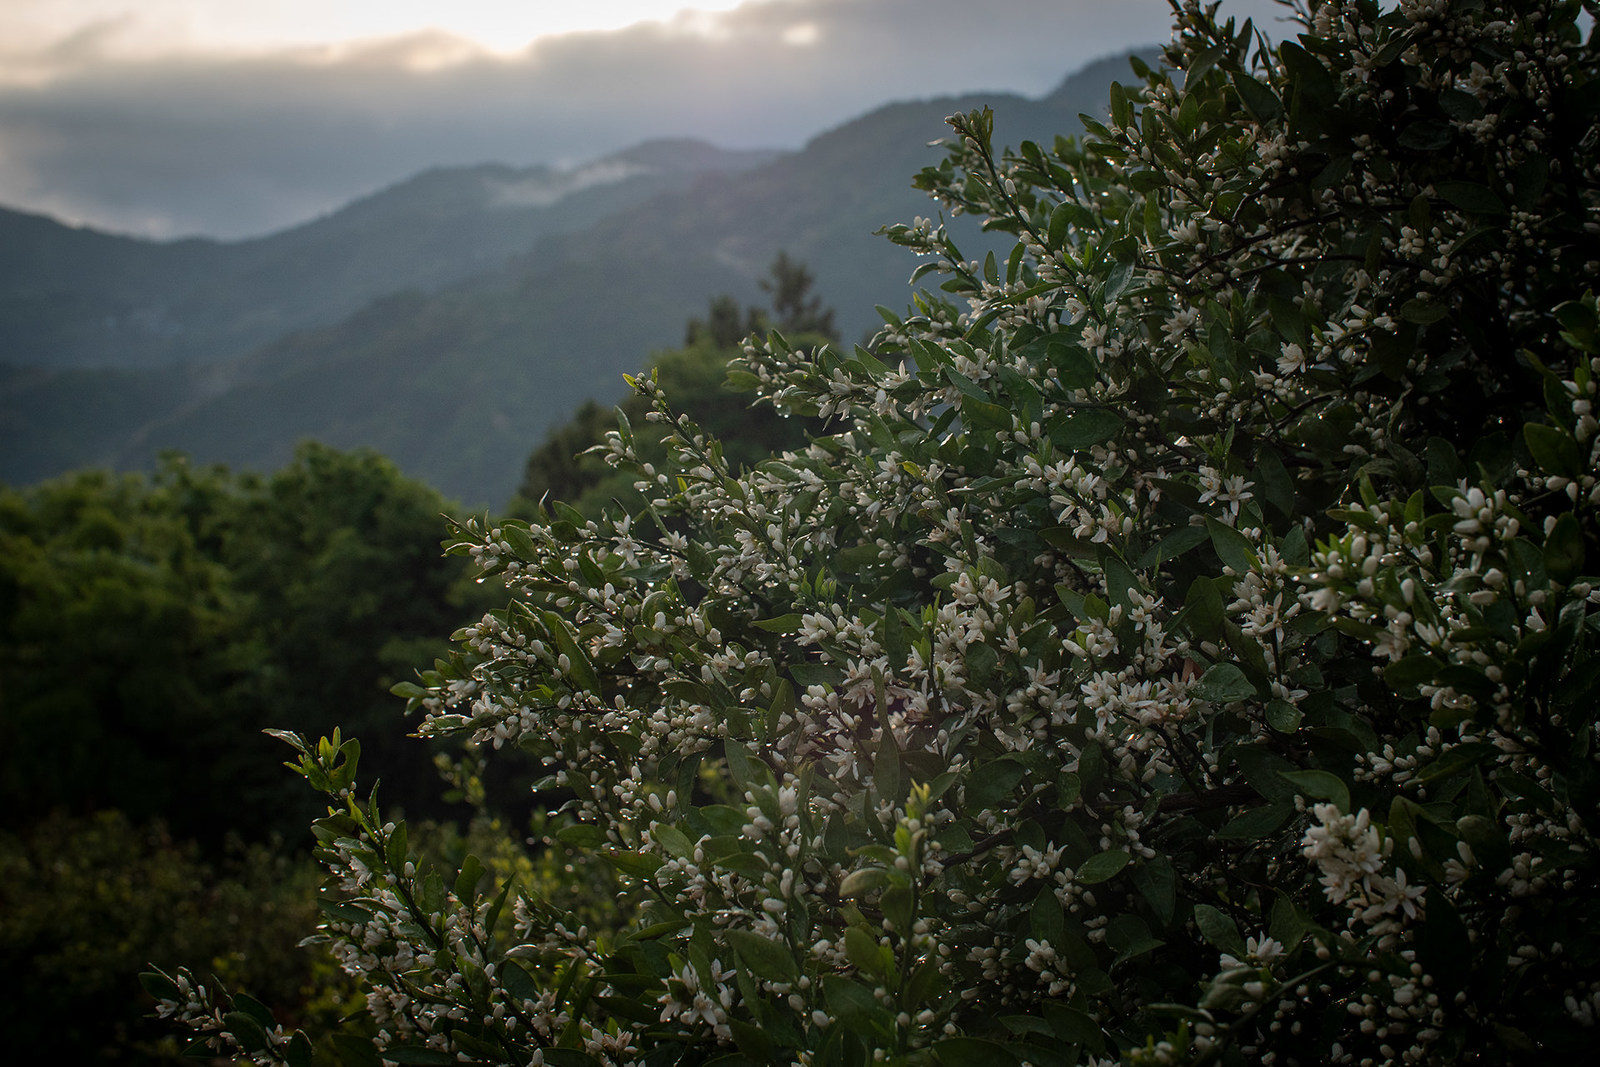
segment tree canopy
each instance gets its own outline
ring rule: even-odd
[[[511,884],[414,860],[405,829],[355,784],[357,750],[340,739],[285,738],[332,807],[317,829],[334,899],[320,935],[369,990],[370,1049],[396,1063],[701,1064],[1512,1063],[1583,1056],[1600,1010],[1600,901],[1594,819],[1600,809],[1597,432],[1600,81],[1590,3],[1322,0],[1301,5],[1294,36],[1274,43],[1194,2],[1180,4],[1164,63],[1111,88],[1109,121],[1086,120],[1087,137],[997,152],[988,111],[952,116],[948,160],[917,178],[945,210],[1017,237],[1011,254],[967,261],[937,219],[888,228],[942,283],[863,348],[795,350],[778,334],[748,343],[733,375],[782,412],[835,419],[837,428],[744,473],[647,378],[636,386],[671,433],[669,462],[642,468],[628,424],[609,437],[610,460],[637,477],[647,505],[594,520],[560,505],[532,521],[464,522],[452,550],[508,582],[511,602],[461,632],[453,658],[401,688],[433,734],[531,753],[571,801],[551,843],[622,878],[617,924],[595,928]],[[209,1046],[300,1065],[311,1044],[184,973],[150,975],[150,989]]]
[[[81,814],[114,808],[138,822],[161,816],[179,836],[204,838],[214,847],[229,830],[260,839],[272,832],[299,838],[316,809],[274,769],[273,747],[259,732],[268,725],[323,732],[342,722],[370,736],[369,751],[413,810],[437,810],[437,779],[429,754],[404,739],[403,720],[386,690],[424,657],[446,649],[442,631],[477,614],[487,604],[458,561],[438,558],[443,499],[375,455],[304,445],[286,468],[266,477],[193,466],[174,455],[151,477],[88,471],[28,489],[0,489],[0,769],[5,825],[20,829],[55,809]]]

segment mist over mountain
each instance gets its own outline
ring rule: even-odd
[[[680,343],[685,322],[718,293],[759,303],[757,280],[780,250],[807,264],[849,343],[878,324],[873,305],[905,306],[913,259],[872,232],[935,209],[910,183],[916,171],[943,158],[928,142],[948,134],[944,116],[988,104],[997,112],[997,140],[1009,144],[1079,131],[1077,113],[1104,111],[1106,84],[1129,70],[1121,57],[1093,63],[1038,100],[990,93],[888,105],[821,135],[793,153],[726,152],[694,141],[654,141],[570,171],[489,165],[428,171],[306,225],[256,240],[151,242],[66,227],[42,217],[0,211],[0,479],[26,483],[82,465],[144,468],[164,449],[188,451],[196,460],[267,470],[287,460],[298,439],[371,447],[470,506],[501,505],[512,492],[527,452],[580,402],[619,396],[622,374],[649,366],[651,352]],[[973,228],[956,231],[967,256],[981,251],[984,239]]]

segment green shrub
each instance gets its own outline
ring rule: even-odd
[[[944,205],[1018,237],[1012,255],[969,263],[930,220],[888,231],[946,280],[864,349],[794,353],[779,335],[747,347],[739,373],[782,411],[843,420],[845,428],[743,474],[647,380],[637,386],[673,431],[674,462],[641,478],[650,506],[595,522],[560,506],[533,523],[466,524],[454,549],[511,585],[512,602],[462,632],[455,656],[400,690],[426,715],[424,732],[531,752],[572,800],[557,840],[613,867],[636,905],[597,930],[502,882],[485,898],[475,866],[415,864],[405,830],[354,789],[353,748],[292,738],[309,782],[334,798],[317,831],[341,903],[324,927],[368,984],[376,1056],[396,1063],[963,1064],[1525,1062],[1583,1056],[1600,1006],[1596,719],[1597,383],[1600,319],[1589,285],[1600,272],[1596,41],[1581,35],[1579,3],[1325,0],[1307,5],[1301,34],[1275,45],[1188,2],[1163,68],[1112,88],[1110,122],[1088,122],[1089,138],[995,154],[987,111],[953,117],[949,160],[918,179]],[[304,1039],[226,1023],[184,973],[151,981],[200,1037],[264,1061],[304,1062]],[[609,448],[620,468],[637,459],[627,425]]]

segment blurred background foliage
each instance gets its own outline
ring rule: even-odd
[[[726,384],[728,366],[747,337],[777,330],[799,348],[839,340],[832,309],[824,307],[813,291],[814,278],[808,268],[780,253],[759,285],[770,297],[771,308],[741,307],[731,295],[710,299],[705,316],[688,320],[683,348],[657,354],[649,369],[675,408],[723,443],[724,453],[736,469],[754,464],[775,453],[804,447],[809,431],[820,429],[821,421],[779,416],[768,406],[754,407]],[[614,503],[632,515],[644,505],[644,496],[634,489],[635,474],[614,470],[595,449],[604,445],[607,432],[616,429],[618,412],[631,424],[641,461],[659,464],[665,461],[667,428],[649,421],[650,400],[631,390],[612,410],[589,400],[567,422],[555,428],[529,456],[518,491],[507,512],[516,517],[529,518],[540,501],[561,501],[592,518]]]

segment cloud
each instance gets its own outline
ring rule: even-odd
[[[96,25],[32,53],[5,56],[7,70],[25,72],[0,87],[0,202],[126,232],[163,236],[199,233],[230,237],[263,232],[304,220],[430,166],[487,161],[572,165],[656,136],[697,136],[728,147],[796,147],[810,136],[887,101],[989,89],[1040,95],[1080,64],[1115,50],[1166,39],[1170,13],[1164,0],[780,0],[765,0],[716,15],[689,14],[619,30],[545,37],[515,57],[495,54],[434,31],[356,45],[286,49],[267,54],[132,59],[117,44],[121,24]],[[1267,0],[1229,1],[1223,8],[1269,19],[1277,9]]]
[[[545,207],[581,190],[616,183],[651,170],[640,164],[613,159],[593,163],[573,170],[548,170],[519,172],[521,176],[513,180],[490,182],[489,189],[491,203],[512,207]]]

